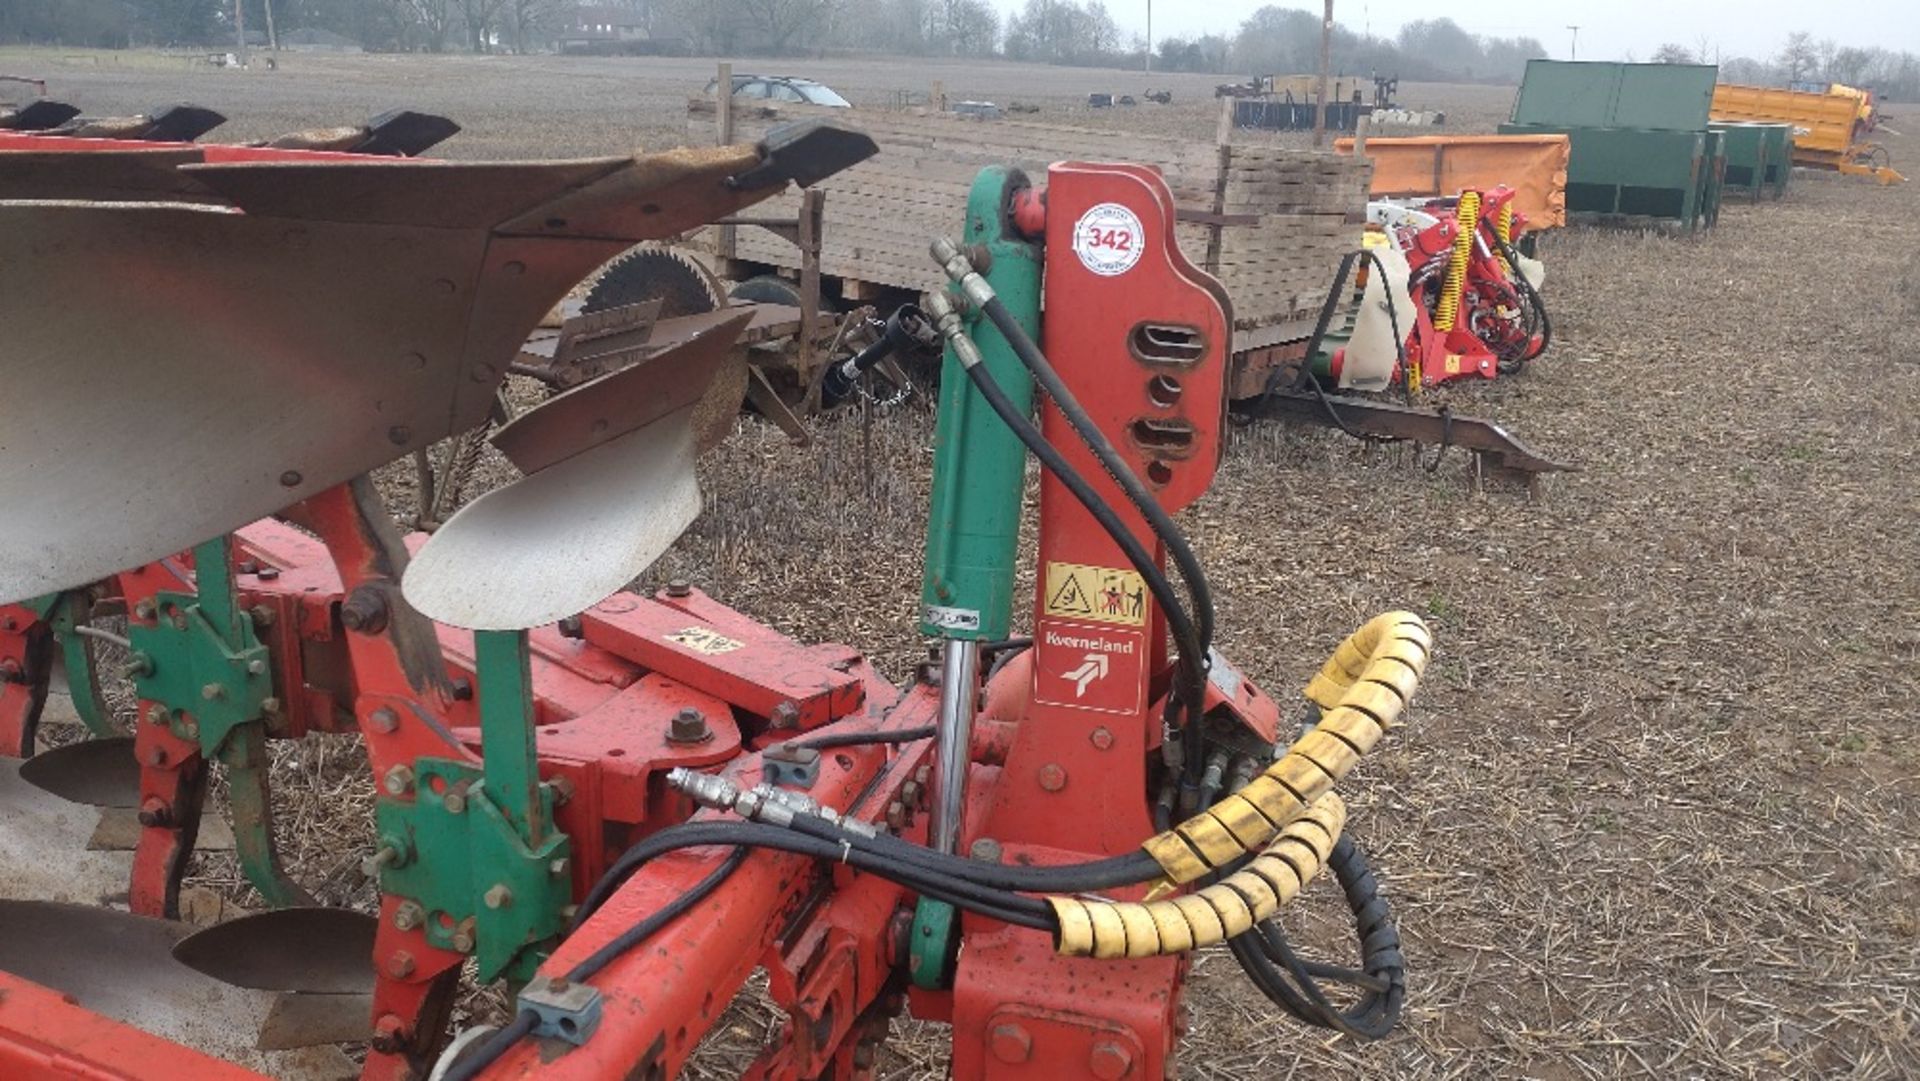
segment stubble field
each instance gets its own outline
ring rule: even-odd
[[[1782,202],[1728,205],[1716,230],[1693,239],[1571,229],[1544,238],[1555,346],[1522,377],[1442,392],[1456,409],[1493,417],[1546,453],[1579,465],[1536,496],[1472,491],[1464,456],[1362,448],[1333,433],[1260,426],[1235,431],[1214,491],[1184,518],[1220,596],[1220,648],[1276,692],[1299,685],[1343,635],[1384,608],[1415,608],[1434,624],[1439,655],[1410,719],[1349,781],[1353,831],[1371,850],[1408,945],[1411,999],[1401,1032],[1365,1047],[1279,1021],[1222,952],[1201,956],[1181,1074],[1192,1077],[1920,1077],[1920,512],[1920,359],[1920,183],[1894,188],[1802,172]],[[901,678],[921,652],[914,625],[932,422],[922,413],[824,418],[806,450],[751,419],[703,464],[708,510],[656,573],[691,578],[724,600],[802,638],[851,641]],[[443,152],[464,159],[598,154],[681,142],[685,100],[712,76],[711,60],[286,56],[275,73],[222,71],[159,56],[0,51],[0,67],[47,77],[56,93],[100,114],[189,99],[232,116],[219,138],[261,137],[403,106],[447,113],[467,128]],[[1040,104],[1042,120],[1211,135],[1214,78],[945,61],[738,62],[819,78],[873,109],[943,79],[950,97]],[[286,817],[286,845],[310,881],[348,882],[371,832],[312,799]],[[287,793],[303,786],[364,807],[351,746],[288,751],[275,771]],[[1407,105],[1448,110],[1456,129],[1487,130],[1505,114],[1510,88],[1407,86]],[[943,1033],[915,1024],[897,1033],[883,1077],[941,1077]],[[770,1019],[739,1010],[694,1074],[724,1076]],[[1132,93],[1171,85],[1174,106],[1091,112],[1088,90]],[[1302,915],[1310,941],[1340,943],[1330,889],[1319,886]],[[207,859],[202,883],[230,888],[232,867]],[[1897,167],[1920,140],[1887,137]]]

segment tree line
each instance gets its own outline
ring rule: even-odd
[[[1723,57],[1710,41],[1702,40],[1691,46],[1668,42],[1659,46],[1649,59],[1661,63],[1717,63],[1720,81],[1752,85],[1785,85],[1798,82],[1833,83],[1874,90],[1881,97],[1899,102],[1920,102],[1920,56],[1910,52],[1839,45],[1830,39],[1817,40],[1809,32],[1790,33],[1776,54],[1767,58]]]

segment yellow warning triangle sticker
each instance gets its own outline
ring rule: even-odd
[[[1091,615],[1093,611],[1091,602],[1081,588],[1076,574],[1070,573],[1064,576],[1064,580],[1047,602],[1046,609],[1049,614],[1067,614]]]

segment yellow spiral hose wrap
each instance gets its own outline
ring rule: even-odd
[[[1412,697],[1431,653],[1432,637],[1423,620],[1410,612],[1394,611],[1377,616],[1344,640],[1304,690],[1306,697],[1324,710],[1319,723],[1251,783],[1177,826],[1146,841],[1143,847],[1164,870],[1167,886],[1192,882],[1267,844],[1318,802],[1393,725]]]
[[[1105,959],[1149,957],[1203,948],[1243,933],[1291,901],[1323,867],[1345,824],[1346,808],[1340,797],[1329,792],[1317,799],[1286,826],[1264,851],[1239,871],[1194,893],[1176,898],[1135,902],[1118,902],[1058,896],[1047,897],[1060,927],[1055,949],[1062,955]]]
[[[1455,218],[1458,229],[1454,238],[1442,290],[1436,302],[1433,323],[1434,329],[1444,332],[1454,329],[1465,283],[1467,264],[1479,223],[1481,201],[1479,191],[1462,191],[1459,198]]]

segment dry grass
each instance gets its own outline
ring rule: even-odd
[[[1527,376],[1447,392],[1456,407],[1495,417],[1545,451],[1580,464],[1537,500],[1471,494],[1460,455],[1425,474],[1405,451],[1367,451],[1330,434],[1262,426],[1236,434],[1213,492],[1186,518],[1217,585],[1223,650],[1276,690],[1296,684],[1347,630],[1387,606],[1419,609],[1435,623],[1440,656],[1411,720],[1352,780],[1353,828],[1369,847],[1398,911],[1411,962],[1410,1012],[1398,1036],[1364,1048],[1277,1020],[1223,955],[1201,956],[1192,989],[1198,1025],[1181,1061],[1185,1076],[1254,1079],[1327,1072],[1414,1077],[1920,1077],[1920,766],[1912,715],[1920,680],[1920,557],[1913,478],[1919,465],[1920,183],[1897,189],[1803,174],[1784,203],[1728,206],[1715,232],[1692,240],[1576,230],[1546,240],[1557,345]],[[856,414],[827,420],[807,451],[751,420],[704,464],[709,511],[660,567],[800,637],[844,639],[872,652],[897,677],[921,654],[912,623],[930,458],[930,422],[909,412],[864,425]],[[404,80],[332,76],[399,69],[384,57],[329,61],[320,79],[299,59],[274,76],[181,73],[182,94],[248,117],[206,88],[244,84],[277,129],[401,103],[445,108],[469,126],[452,154],[595,152],[679,128],[674,99],[710,70],[706,62],[446,60]],[[343,880],[354,899],[362,820],[336,808],[366,801],[348,749],[317,743],[282,751],[275,778],[324,796],[289,801],[288,846],[309,882]],[[956,96],[1032,97],[1067,115],[1086,88],[1131,87],[1113,75],[996,67],[972,76],[941,67]],[[150,104],[177,84],[48,64],[91,107]],[[862,100],[930,78],[926,65],[803,65]],[[944,1033],[912,1024],[896,1038],[884,1077],[942,1076]],[[722,1026],[726,1041],[692,1073],[717,1077],[772,1021],[752,1003]],[[1336,941],[1325,888],[1305,912],[1311,940]],[[1484,127],[1501,109],[1471,88],[1455,114]],[[1199,117],[1210,101],[1142,118]],[[507,92],[482,76],[513,72]]]

